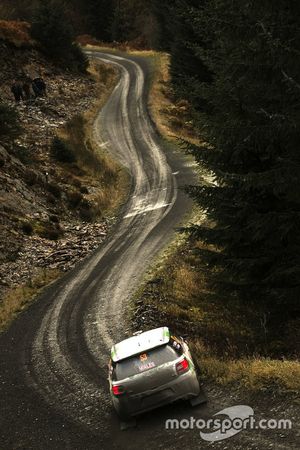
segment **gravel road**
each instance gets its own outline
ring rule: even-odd
[[[93,52],[93,56],[116,66],[120,72],[119,82],[109,100],[96,119],[94,131],[100,145],[107,148],[126,168],[131,176],[131,189],[129,199],[123,207],[120,218],[109,238],[102,246],[65,277],[47,289],[39,301],[19,317],[8,331],[0,337],[1,365],[0,375],[1,415],[1,449],[64,449],[125,448],[124,435],[119,430],[118,421],[111,409],[107,381],[106,367],[111,345],[118,340],[126,337],[130,326],[126,321],[126,305],[141,279],[158,253],[168,244],[176,227],[190,209],[191,203],[178,187],[191,178],[191,169],[185,159],[170,149],[164,152],[158,135],[148,113],[147,100],[151,68],[145,60]]]

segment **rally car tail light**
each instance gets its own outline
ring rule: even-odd
[[[184,359],[176,364],[176,370],[178,375],[180,375],[187,372],[189,369],[189,364],[186,358],[184,358]]]
[[[112,387],[112,391],[115,396],[119,396],[125,393],[125,389],[124,386],[120,385],[113,385]]]

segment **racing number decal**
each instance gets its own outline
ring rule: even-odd
[[[155,363],[151,361],[148,361],[147,363],[148,357],[149,356],[145,353],[146,354],[141,354],[140,353],[139,358],[142,364],[139,365],[138,368],[140,372],[143,372],[150,369],[155,367]]]

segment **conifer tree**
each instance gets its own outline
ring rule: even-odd
[[[42,45],[43,51],[50,55],[52,57],[64,57],[72,45],[73,39],[74,37],[72,28],[67,18],[64,6],[59,2],[55,0],[52,0],[48,2],[40,2],[35,12],[31,30],[32,37],[38,41]]]
[[[87,23],[89,27],[89,34],[94,35],[95,37],[104,41],[110,41],[112,37],[112,33],[111,31],[113,19],[115,5],[113,0],[85,0],[84,5],[85,13],[87,17]]]
[[[203,39],[200,34],[194,30],[193,21],[194,8],[199,7],[199,0],[167,0],[163,4],[158,0],[151,0],[152,8],[156,15],[159,23],[160,35],[159,48],[166,50],[171,54],[171,61],[170,70],[173,86],[179,97],[187,99],[192,105],[195,111],[201,110],[205,109],[205,99],[199,99],[198,85],[202,82],[210,83],[212,79],[212,74],[202,59],[197,52],[200,45],[205,46],[209,43]],[[200,3],[204,5],[207,0],[202,0]]]
[[[192,102],[194,106],[197,128],[206,144],[200,148],[189,146],[189,150],[195,155],[199,164],[213,174],[214,185],[190,187],[189,192],[206,213],[209,220],[209,226],[202,225],[191,227],[190,232],[210,245],[209,250],[202,252],[202,256],[210,266],[215,287],[221,291],[268,308],[276,314],[294,314],[299,311],[300,271],[300,157],[299,149],[300,127],[300,58],[299,45],[300,41],[299,4],[293,0],[280,0],[275,4],[270,0],[215,0],[197,5],[190,1],[184,15],[192,29],[191,37],[186,36],[186,45],[212,75],[212,79],[204,82],[198,76],[197,63],[179,67],[175,61],[173,65],[176,76],[180,73],[191,90]],[[187,94],[178,83],[178,94]],[[206,108],[197,107],[204,99]]]
[[[79,47],[74,42],[75,36],[74,31],[68,18],[66,12],[64,5],[57,0],[51,0],[48,2],[40,2],[35,12],[31,29],[31,34],[34,39],[39,42],[44,53],[67,66],[77,69],[84,72],[87,66],[87,60]]]

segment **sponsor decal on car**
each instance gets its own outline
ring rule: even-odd
[[[142,372],[143,372],[150,369],[155,367],[155,363],[153,362],[149,362],[141,365],[139,365],[139,371]]]

